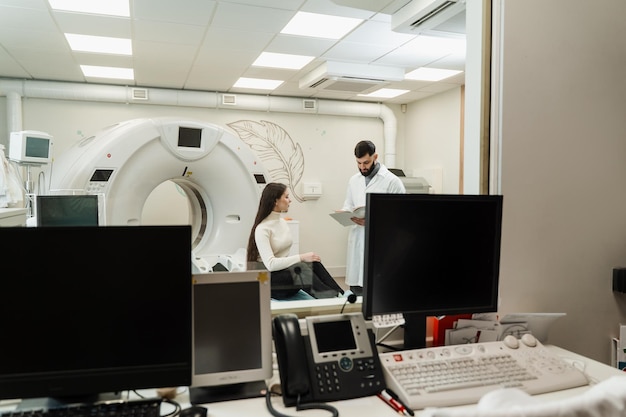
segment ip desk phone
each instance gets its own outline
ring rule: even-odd
[[[274,317],[272,327],[284,405],[289,406],[305,403],[333,401],[375,395],[385,388],[384,376],[377,351],[373,333],[367,329],[362,313],[349,313],[306,317],[306,334],[302,334],[299,321],[295,314],[284,314]]]

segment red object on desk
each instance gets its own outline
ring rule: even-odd
[[[445,330],[453,328],[455,322],[459,319],[471,319],[473,314],[461,314],[459,315],[448,315],[444,316],[440,319],[435,317],[433,321],[433,346],[445,346]]]

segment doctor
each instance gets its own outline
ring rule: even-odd
[[[355,147],[354,152],[359,172],[349,179],[345,200],[342,207],[342,211],[350,211],[366,205],[366,193],[405,193],[406,190],[401,180],[381,163],[377,161],[376,145],[370,141],[359,141]],[[354,217],[350,219],[355,223],[349,232],[348,239],[345,282],[356,295],[362,295],[364,268],[364,245],[365,235],[364,230],[365,218]]]

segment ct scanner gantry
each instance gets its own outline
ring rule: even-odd
[[[101,196],[105,225],[140,225],[143,208],[147,198],[158,185],[169,180],[178,185],[186,194],[189,201],[189,216],[192,229],[192,261],[195,272],[210,272],[218,263],[230,270],[246,270],[245,254],[248,238],[258,207],[260,195],[270,175],[246,143],[221,127],[200,121],[174,118],[145,118],[122,122],[104,129],[95,135],[81,140],[54,160],[51,171],[50,192],[56,194],[89,193]]]

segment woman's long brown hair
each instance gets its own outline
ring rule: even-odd
[[[255,239],[255,231],[258,224],[270,214],[275,206],[276,201],[281,198],[287,188],[286,184],[277,183],[273,182],[266,185],[262,193],[259,203],[259,205],[255,220],[249,236],[247,251],[247,262],[258,262],[259,254]]]

